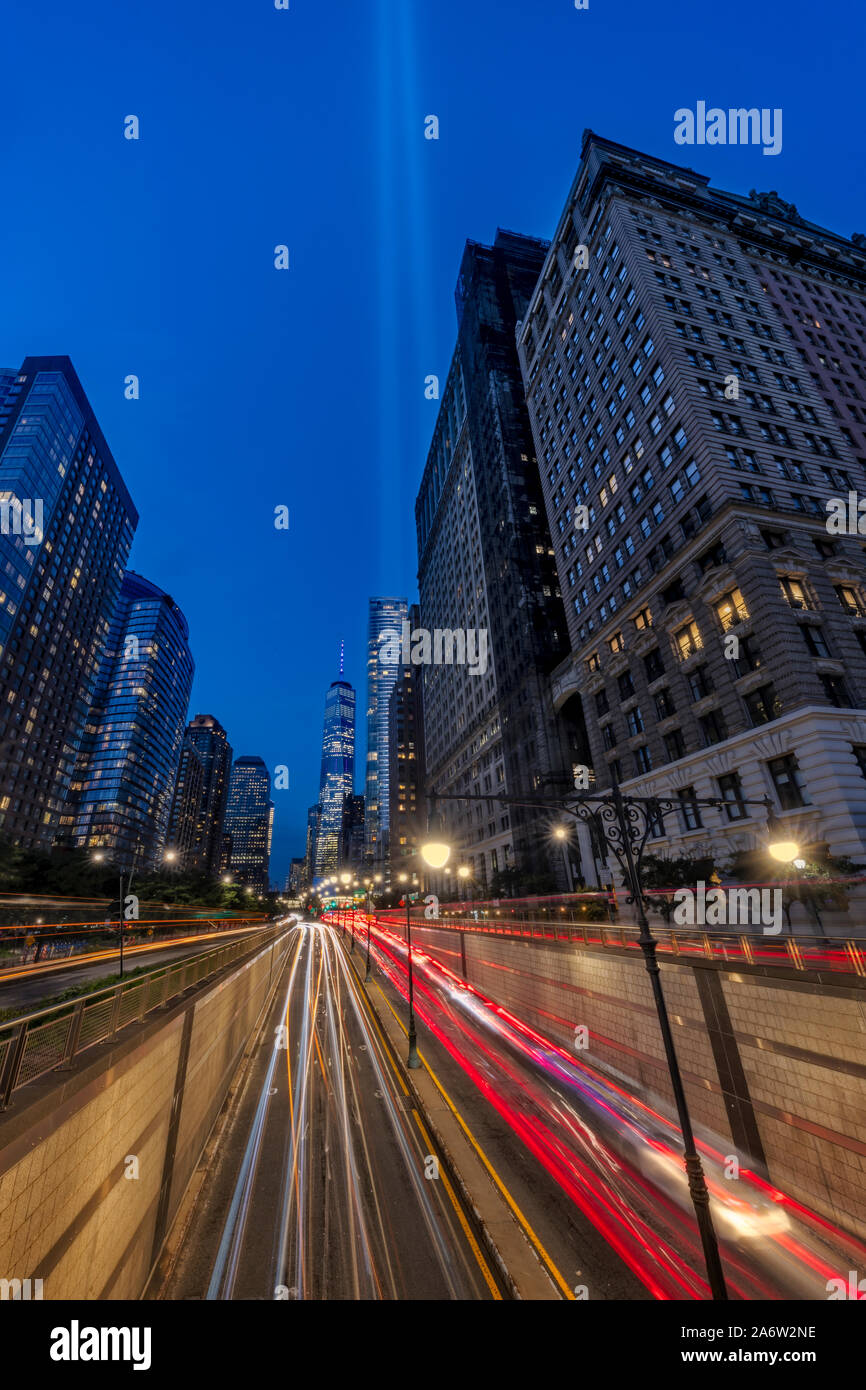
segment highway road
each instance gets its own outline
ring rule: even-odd
[[[504,1291],[416,1108],[333,927],[307,921],[297,928],[285,975],[264,1026],[169,1280],[152,1295],[171,1299],[404,1300],[500,1299]]]
[[[16,1007],[36,1008],[78,984],[117,976],[119,956],[117,950],[100,948],[91,955],[0,969],[0,1009]],[[207,952],[240,937],[262,929],[263,923],[255,927],[210,933],[182,938],[166,946],[155,942],[124,948],[124,972],[144,967],[155,968],[160,965]]]

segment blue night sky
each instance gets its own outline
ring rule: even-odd
[[[279,881],[303,846],[306,807],[317,798],[323,702],[345,638],[347,675],[358,691],[357,782],[363,789],[366,599],[374,593],[415,595],[414,499],[437,409],[422,390],[428,372],[446,376],[455,334],[453,290],[464,239],[492,240],[498,225],[545,238],[552,234],[577,164],[583,128],[705,172],[716,186],[740,192],[775,188],[806,217],[847,235],[865,229],[861,128],[862,42],[841,15],[804,4],[694,6],[693,0],[595,0],[581,13],[567,0],[292,0],[289,12],[275,11],[272,0],[43,2],[6,8],[3,27],[0,365],[17,367],[26,354],[70,354],[141,515],[130,565],[173,594],[188,617],[197,669],[190,712],[211,712],[224,723],[235,751],[289,766],[291,789],[278,792],[272,873]],[[767,158],[758,147],[685,149],[673,144],[674,110],[700,101],[784,109],[783,153]],[[424,140],[424,117],[432,113],[442,122],[439,142]],[[123,400],[127,373],[141,377],[141,400]],[[274,530],[274,507],[290,507],[290,531]],[[274,269],[274,246],[289,246],[291,270]],[[123,119],[139,116],[141,140],[123,139]]]

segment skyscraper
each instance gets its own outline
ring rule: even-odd
[[[318,803],[308,808],[305,853],[305,880],[306,884],[312,884],[315,871],[316,847],[320,809]]]
[[[70,829],[75,845],[110,849],[120,864],[146,866],[160,862],[166,840],[194,668],[188,643],[189,625],[175,601],[155,584],[130,571],[124,577],[111,622],[97,684],[61,826]]]
[[[187,858],[187,868],[214,876],[220,872],[223,829],[230,777],[233,751],[224,728],[214,716],[198,714],[188,725],[186,738],[198,755],[203,767],[203,781],[194,830]]]
[[[390,817],[388,851],[389,878],[393,878],[401,860],[414,856],[425,834],[426,824],[424,793],[423,724],[421,699],[422,677],[420,669],[409,664],[401,667],[389,700],[389,737]],[[413,607],[411,620],[417,625],[418,609]]]
[[[192,854],[204,786],[204,765],[194,745],[187,734],[184,738],[172,805],[166,848],[175,852],[180,866],[187,871],[196,868]]]
[[[556,715],[548,675],[568,650],[567,632],[515,345],[516,325],[525,312],[547,253],[547,242],[500,230],[492,247],[467,242],[457,283],[458,336],[416,504],[421,622],[424,630],[471,633],[482,663],[423,665],[424,736],[427,778],[440,792],[536,797],[573,788],[573,765],[583,763],[585,741],[579,700]],[[457,846],[481,886],[498,874],[532,883],[539,870],[559,879],[562,857],[551,852],[550,818],[527,807],[440,802],[449,841]]]
[[[705,176],[585,132],[579,168],[520,333],[519,348],[573,650],[554,675],[558,702],[580,695],[586,710],[598,784],[620,783],[625,792],[675,797],[681,808],[656,826],[655,852],[722,854],[762,843],[765,816],[747,800],[769,797],[804,852],[827,844],[834,854],[866,859],[866,563],[856,525],[831,526],[831,502],[866,490],[866,240],[843,237],[808,221],[775,193],[732,194],[711,188]],[[722,800],[724,810],[698,808],[695,797]]]
[[[340,863],[353,873],[359,873],[363,870],[364,854],[365,801],[363,795],[350,794],[344,797]]]
[[[386,852],[389,818],[388,703],[398,672],[398,665],[382,660],[384,636],[395,631],[400,632],[409,609],[405,598],[373,597],[369,601],[367,680],[367,737],[365,803],[365,839],[366,855],[369,860],[382,862]]]
[[[18,371],[0,370],[0,780],[0,834],[24,845],[48,848],[61,830],[61,815],[72,778],[138,516],[69,357],[27,357]]]
[[[318,823],[314,872],[316,878],[327,876],[336,871],[340,864],[342,844],[344,798],[352,794],[354,789],[355,716],[356,707],[355,692],[351,684],[341,679],[332,683],[326,698],[323,731]]]
[[[234,880],[260,893],[267,892],[269,884],[269,860],[274,806],[270,799],[270,776],[264,760],[257,756],[244,756],[236,759],[232,768],[223,833],[227,854],[225,865]]]

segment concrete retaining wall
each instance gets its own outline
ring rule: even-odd
[[[825,977],[782,969],[726,968],[710,961],[672,962],[660,956],[661,976],[692,1116],[719,1136],[725,1153],[738,1154],[740,1162],[847,1230],[866,1237],[866,987],[853,976]],[[579,1055],[672,1116],[673,1102],[649,980],[641,955],[621,951],[413,925],[413,942],[562,1047],[573,1050],[576,1025],[589,1028],[589,1049]]]
[[[73,1072],[54,1072],[16,1095],[14,1106],[0,1117],[0,1278],[42,1278],[44,1299],[127,1299],[140,1297],[222,1104],[245,1047],[289,948],[285,935],[227,975],[78,1058]]]

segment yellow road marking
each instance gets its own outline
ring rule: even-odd
[[[420,1049],[418,1055],[428,1074],[500,1193],[544,1266],[560,1290],[564,1298],[576,1302],[574,1294],[556,1265],[482,1148],[424,1056]],[[377,982],[376,987],[401,1030],[407,1034],[407,1029]]]
[[[494,1300],[501,1301],[502,1295],[467,1221],[465,1215],[445,1172],[440,1170],[439,1176],[450,1199],[467,1241],[475,1257]],[[413,1108],[412,1112],[429,1152],[433,1147],[432,1141],[426,1131],[417,1110]]]

